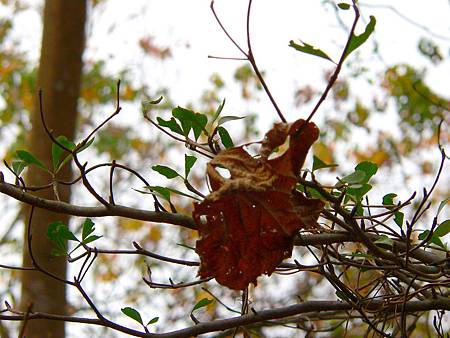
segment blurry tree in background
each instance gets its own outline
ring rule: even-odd
[[[255,61],[248,31],[248,46],[235,45],[247,63],[237,68],[234,76],[248,105],[265,91],[282,123],[271,129],[262,142],[248,143],[257,139],[256,115],[225,117],[223,113],[226,84],[219,74],[211,75],[211,88],[205,90],[199,100],[175,106],[167,89],[138,86],[125,69],[108,75],[107,60],[85,60],[83,82],[69,81],[74,90],[53,94],[60,70],[67,74],[70,57],[79,60],[73,76],[81,75],[82,35],[62,34],[79,42],[78,51],[54,62],[46,46],[45,21],[40,75],[15,46],[1,48],[0,86],[4,103],[0,110],[2,140],[9,146],[3,158],[15,185],[1,177],[0,189],[11,224],[3,233],[0,244],[2,254],[0,281],[8,285],[0,294],[5,306],[0,313],[2,338],[17,335],[13,321],[20,321],[28,331],[27,336],[41,336],[46,329],[62,330],[64,323],[74,323],[67,332],[80,337],[78,323],[85,323],[82,336],[114,336],[116,331],[138,337],[159,337],[155,332],[166,332],[166,337],[187,337],[218,331],[218,336],[265,336],[320,335],[337,337],[382,336],[414,337],[447,335],[444,312],[450,310],[448,252],[444,237],[450,230],[447,207],[448,195],[445,148],[448,144],[448,99],[438,95],[424,82],[425,72],[409,64],[389,65],[377,80],[370,79],[358,51],[378,42],[374,38],[375,18],[358,23],[359,10],[354,3],[331,3],[339,18],[341,11],[353,11],[356,17],[350,26],[343,25],[349,37],[339,60],[333,60],[320,48],[293,39],[289,45],[299,52],[333,61],[333,70],[325,73],[326,91],[308,86],[297,89],[296,102],[311,106],[311,117],[320,128],[320,138],[316,141],[318,128],[299,119],[288,125]],[[17,302],[17,256],[10,254],[20,248],[33,255],[23,264],[30,269],[23,276],[43,276],[53,301],[41,307],[36,300]],[[417,176],[433,178],[432,185],[404,199],[384,178],[401,169],[405,183]],[[22,244],[13,233],[19,217],[14,217],[11,197],[31,206],[25,221],[26,235]],[[139,47],[147,56],[164,61],[173,56],[170,48],[158,46],[152,36],[139,39]],[[148,125],[115,121],[122,116],[121,105],[128,101],[141,106]],[[420,39],[418,49],[434,66],[446,59],[431,37]],[[353,83],[363,80],[377,87],[372,102],[362,99]],[[389,120],[394,106],[398,123],[396,134],[373,123],[375,117]],[[3,19],[0,28],[2,47],[6,45],[14,20]],[[56,271],[46,263],[62,262],[64,257],[70,264],[67,280],[64,271]],[[81,85],[77,134],[72,133],[76,107],[73,100]],[[43,111],[32,108],[38,87],[43,89]],[[53,110],[52,100],[65,101],[65,94],[72,96],[72,104]],[[309,144],[313,144],[314,160],[301,169]],[[239,139],[232,139],[229,125],[243,125]],[[38,130],[41,134],[27,146],[25,140],[31,122],[31,136]],[[71,204],[63,203],[68,197],[63,187],[75,188]],[[58,217],[41,221],[43,212],[60,212]],[[66,285],[70,291],[67,311],[62,310]],[[375,140],[372,145],[361,145],[360,134]],[[207,163],[210,191],[206,190],[203,169]],[[19,2],[9,3],[19,12],[25,7]],[[347,76],[338,76],[344,63],[348,67]],[[70,182],[70,164],[76,172],[75,181]],[[81,15],[76,32],[83,33]],[[78,216],[69,227],[68,215]],[[112,108],[112,112],[106,116],[98,111]],[[44,71],[53,62],[64,63]],[[55,51],[62,53],[68,50],[56,46]],[[32,180],[36,173],[45,181]],[[355,163],[354,170],[348,170],[348,163]],[[257,287],[248,286],[258,278]],[[37,278],[23,284],[34,285]],[[69,6],[82,6],[82,0]],[[220,13],[213,12],[220,24]],[[66,20],[69,27],[76,21]]]
[[[45,3],[43,18],[43,32],[40,62],[36,86],[43,92],[43,99],[36,97],[30,120],[32,125],[27,142],[27,149],[41,159],[46,168],[51,168],[52,141],[47,136],[42,124],[41,112],[44,112],[48,126],[56,136],[63,135],[68,139],[74,139],[77,117],[78,101],[81,83],[82,59],[85,39],[86,4],[85,0],[72,2],[57,0],[50,0]],[[21,310],[26,311],[36,311],[60,314],[66,314],[65,284],[44,274],[31,270],[23,270],[21,278],[22,287],[21,298]],[[33,227],[33,251],[36,259],[40,261],[44,269],[61,278],[66,277],[66,260],[61,257],[55,258],[51,253],[51,244],[46,234],[48,224],[59,220],[67,224],[69,220],[68,215],[54,213],[44,209],[38,209],[35,214],[35,223]],[[47,199],[56,197],[59,201],[70,202],[70,185],[58,185],[56,181],[72,181],[72,169],[69,165],[58,171],[56,167],[47,172],[38,168],[30,168],[26,176],[27,184],[31,187],[41,187],[53,181],[53,189],[44,189],[36,191],[36,196]],[[64,337],[64,322],[51,323],[47,320],[37,320],[28,323],[24,322],[26,326],[21,335],[29,337]],[[29,255],[28,248],[23,246],[23,267],[32,266],[32,261]],[[30,212],[30,207],[25,207],[23,212],[25,220]],[[25,230],[24,243],[29,236]],[[67,18],[67,13],[71,13],[69,21]]]

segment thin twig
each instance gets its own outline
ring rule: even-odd
[[[352,6],[354,10],[355,16],[348,38],[345,46],[343,50],[340,58],[334,72],[331,76],[325,89],[315,106],[307,118],[304,125],[305,125],[310,121],[317,111],[326,98],[329,92],[333,86],[337,79],[346,58],[348,49],[349,49],[351,40],[354,35],[355,30],[360,16],[359,10],[357,6],[354,1],[353,6]],[[298,132],[302,129],[301,127]]]
[[[281,121],[285,123],[286,120],[265,81],[255,60],[252,48],[250,32],[250,20],[251,14],[252,0],[249,0],[248,3],[246,19],[246,27],[247,47],[248,51],[246,53],[243,48],[236,42],[222,23],[216,12],[214,8],[214,0],[212,0],[210,6],[211,10],[215,18],[221,29],[227,37],[235,46],[245,57],[250,63],[256,76],[260,82],[263,88],[276,111]]]

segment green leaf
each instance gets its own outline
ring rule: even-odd
[[[178,177],[182,177],[176,171],[166,166],[160,165],[155,165],[151,167],[153,168],[152,169],[156,171],[160,174],[164,176],[169,179],[172,179]]]
[[[192,115],[195,113],[192,111],[181,107],[177,107],[172,110],[172,116],[180,121],[182,130],[183,130],[183,135],[187,137],[191,129],[192,125]]]
[[[365,42],[366,42],[369,37],[373,32],[376,24],[376,19],[374,16],[370,16],[370,20],[366,27],[364,32],[363,33],[359,35],[354,35],[354,33],[350,39],[350,42],[345,54],[344,58],[345,58],[351,53],[358,48]]]
[[[26,168],[28,164],[26,162],[22,161],[13,161],[12,164],[12,169],[14,173],[18,176],[20,176],[20,175],[25,168]]]
[[[221,139],[222,144],[226,147],[224,148],[229,148],[234,147],[234,144],[228,132],[225,128],[222,127],[218,127],[218,133]]]
[[[213,117],[212,123],[214,123],[220,115],[224,107],[226,101],[225,97],[222,102],[218,107],[215,112],[214,116]]]
[[[389,193],[382,197],[384,198],[383,199],[382,204],[386,206],[387,209],[393,209],[395,206],[394,198],[398,195],[394,193]],[[400,211],[396,211],[394,214],[394,220],[396,224],[400,227],[402,227],[403,222],[404,218],[404,213]]]
[[[139,312],[133,308],[130,307],[126,307],[121,309],[122,313],[134,320],[138,322],[143,325],[142,317],[141,316]]]
[[[338,186],[343,182],[349,184],[350,186],[359,185],[363,185],[360,187],[353,187],[356,188],[362,188],[377,171],[379,167],[374,163],[367,161],[365,161],[360,163],[355,167],[355,171],[341,179],[337,186]]]
[[[394,198],[396,198],[398,194],[390,193],[383,196],[383,205],[385,205],[387,209],[391,210],[395,207],[396,203],[394,202]],[[405,217],[404,213],[400,211],[396,211],[394,214],[394,222],[401,228],[403,224],[403,221]]]
[[[422,240],[426,239],[430,232],[429,230],[424,230],[423,232],[418,235],[418,239]]]
[[[434,234],[433,235],[431,241],[434,244],[441,247],[441,248],[446,249],[446,245],[442,242],[440,238]]]
[[[194,121],[196,122],[194,123],[193,123],[192,127],[194,131],[194,135],[196,140],[198,139],[202,132],[205,132],[206,134],[206,130],[205,128],[208,122],[208,119],[206,115],[198,113],[196,113],[194,117],[195,117]]]
[[[167,201],[170,202],[170,197],[171,193],[173,193],[199,201],[201,200],[197,197],[169,187],[153,186],[146,186],[145,188],[152,191],[157,193],[157,195],[161,197]]]
[[[145,100],[141,102],[141,109],[143,113],[147,115],[150,110],[154,107],[151,107],[158,104],[163,100],[163,96],[160,96],[159,98],[152,100]]]
[[[61,147],[56,143],[52,143],[52,156],[53,168],[55,172],[56,172],[59,167],[61,163],[61,156],[65,153],[70,156],[71,154],[68,153]],[[75,148],[75,144],[67,139],[65,136],[61,135],[56,140],[62,145],[67,148],[71,150]]]
[[[168,188],[159,186],[146,186],[145,188],[150,190],[155,193],[161,197],[165,200],[169,202],[170,202],[170,191]]]
[[[393,246],[394,241],[386,235],[382,235],[373,243],[378,244],[382,244],[387,245],[391,247]]]
[[[370,191],[372,187],[370,184],[367,183],[357,188],[349,187],[346,191],[346,196],[348,196],[357,203],[361,202],[362,198]],[[361,215],[361,214],[362,213],[358,214]]]
[[[244,116],[223,116],[218,120],[218,124],[219,126],[227,122],[237,120],[243,119],[246,117]]]
[[[397,198],[397,194],[393,193],[389,193],[384,196],[383,195],[383,199],[382,204],[384,205],[391,206],[395,205],[394,201],[393,201],[396,196]]]
[[[95,231],[95,224],[91,219],[87,218],[84,222],[82,228],[82,239],[84,242],[85,238],[86,238]]]
[[[61,239],[68,240],[78,241],[78,240],[72,232],[68,229],[67,225],[60,221],[56,221],[49,224],[47,230],[47,237],[52,241]]]
[[[178,133],[176,134],[184,135],[183,131],[179,124],[178,123],[173,117],[169,120],[165,120],[159,117],[157,117],[157,121],[160,126],[168,128],[173,132]]]
[[[165,188],[167,189],[171,192],[182,196],[190,198],[195,200],[199,201],[201,200],[197,197],[183,192],[172,188]]]
[[[94,142],[95,138],[96,137],[92,137],[89,141],[85,142],[83,141],[78,144],[75,146],[73,142],[67,141],[67,143],[61,142],[63,144],[68,148],[77,153],[77,154],[80,153],[86,149]],[[59,150],[53,150],[54,145],[55,146],[59,148],[57,145],[53,144],[52,147],[52,157],[55,173],[59,171],[72,157],[74,155],[70,154],[69,154],[58,164],[56,168],[55,167],[55,159],[58,154]],[[64,150],[61,148],[60,152],[64,154]],[[56,151],[56,155],[53,155],[55,151]]]
[[[321,159],[314,155],[313,158],[313,164],[312,171],[318,170],[323,168],[327,168],[339,166],[336,164],[327,164],[321,160]]]
[[[436,245],[445,249],[446,249],[446,247],[438,236],[434,233],[433,234],[429,240],[428,239],[428,243],[432,243]],[[429,230],[426,230],[421,233],[420,233],[418,237],[420,240],[424,240],[429,236],[430,232]]]
[[[378,169],[378,165],[372,162],[366,161],[359,163],[355,168],[355,170],[363,171],[366,174],[363,182],[360,183],[367,183],[372,176],[375,175]]]
[[[158,322],[159,318],[160,317],[155,317],[153,318],[148,322],[146,326],[153,324],[157,322]]]
[[[446,235],[450,232],[450,219],[448,220],[446,220],[439,224],[438,226],[434,232],[434,234],[438,236],[438,237],[442,237]]]
[[[28,165],[33,164],[48,172],[50,172],[49,171],[42,162],[37,159],[30,153],[24,150],[17,150],[16,153],[17,157],[27,164]]]
[[[84,141],[81,142],[76,145],[75,149],[76,153],[80,153],[86,149],[94,142],[95,138],[96,137],[92,137],[90,140],[84,143]],[[63,161],[65,162],[67,159],[67,158]]]
[[[436,216],[437,217],[449,201],[450,199],[450,197],[448,197],[444,200],[440,202],[442,203],[440,203],[437,211]]]
[[[163,99],[163,96],[160,96],[160,97],[154,100],[151,100],[145,101],[145,104],[152,105],[156,105],[160,103]]]
[[[186,180],[188,176],[190,172],[190,171],[197,160],[198,159],[194,156],[186,155],[185,153],[185,176]]]
[[[395,212],[394,216],[394,220],[397,225],[401,228],[403,224],[404,217],[404,213],[399,211]]]
[[[324,198],[323,197],[321,193],[315,189],[310,187],[306,187],[300,184],[296,184],[296,190],[300,191],[304,193],[313,198],[320,199]]]
[[[78,241],[74,234],[68,229],[67,225],[60,221],[56,221],[49,224],[47,230],[47,238],[53,243],[55,247],[52,251],[52,254],[56,256],[67,255],[67,241],[69,240]]]
[[[338,3],[337,5],[340,9],[345,10],[346,10],[350,9],[350,5],[346,3]]]
[[[312,197],[310,198],[323,199],[323,196],[320,192],[313,188],[309,187],[307,189],[308,194]]]
[[[104,236],[95,235],[91,235],[95,230],[95,223],[89,218],[84,221],[82,228],[82,242],[83,244],[87,244],[93,242]]]
[[[197,140],[203,131],[206,131],[205,127],[208,121],[207,116],[199,113],[195,113],[191,110],[181,107],[177,107],[172,110],[172,115],[180,121],[184,136],[188,137],[191,128],[194,132],[195,141]]]
[[[301,52],[319,57],[326,59],[334,63],[334,62],[326,53],[321,50],[316,48],[313,46],[302,41],[301,40],[301,44],[297,44],[292,39],[289,44],[289,46]]]
[[[350,185],[360,184],[363,183],[366,177],[366,173],[363,171],[359,170],[355,170],[354,172],[342,178],[341,181],[349,184]]]
[[[196,303],[191,312],[193,312],[198,309],[206,306],[212,303],[213,301],[212,299],[204,298],[198,302]]]
[[[87,244],[95,241],[104,236],[98,235],[93,235],[91,236],[90,236],[86,238],[82,241],[84,243],[82,244]]]

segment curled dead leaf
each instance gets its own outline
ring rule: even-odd
[[[274,126],[266,135],[261,145],[260,156],[254,158],[241,147],[230,148],[221,152],[208,163],[207,173],[212,191],[203,201],[194,205],[193,217],[197,224],[200,237],[196,244],[196,250],[201,260],[199,274],[202,278],[213,277],[221,284],[233,289],[240,290],[244,289],[251,283],[256,284],[257,277],[263,274],[271,274],[282,260],[291,256],[293,245],[293,238],[300,229],[316,227],[317,219],[323,207],[323,201],[307,198],[294,189],[298,175],[310,147],[318,138],[319,131],[313,122],[305,125],[304,120],[299,120],[291,124],[281,123]],[[271,153],[289,138],[289,148],[280,156],[273,159],[268,159]],[[227,169],[230,173],[230,177],[226,178],[219,174],[218,167]]]

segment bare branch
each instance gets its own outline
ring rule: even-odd
[[[190,216],[165,212],[158,212],[139,209],[118,205],[111,205],[108,207],[101,206],[97,207],[76,206],[65,202],[45,199],[32,195],[13,185],[0,180],[0,192],[12,197],[17,200],[36,207],[52,211],[59,213],[63,213],[76,216],[93,217],[118,216],[144,221],[177,225],[191,229],[196,229],[196,225]]]
[[[158,334],[154,333],[146,333],[126,328],[108,320],[103,320],[78,317],[57,315],[38,312],[30,312],[27,320],[46,319],[90,324],[108,327],[127,334],[138,337],[151,338],[187,338],[210,332],[221,331],[240,326],[244,326],[264,321],[285,318],[305,313],[318,311],[322,314],[337,311],[342,312],[353,311],[353,305],[340,301],[307,301],[301,303],[275,309],[256,311],[245,315],[224,319],[207,322],[202,322],[194,326],[183,329],[165,333]],[[368,312],[374,312],[397,313],[404,309],[407,313],[436,310],[450,310],[450,299],[442,297],[422,301],[394,302],[389,302],[379,299],[364,301],[361,302],[361,306]],[[25,313],[15,312],[17,314],[9,315],[0,313],[0,320],[19,321],[25,319]]]

